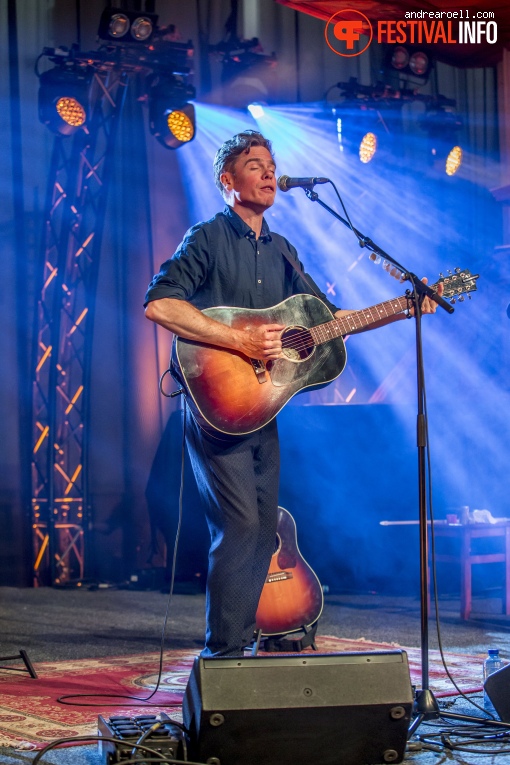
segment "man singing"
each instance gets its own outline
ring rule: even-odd
[[[281,253],[286,252],[301,268],[295,248],[282,236],[270,231],[263,214],[274,204],[276,191],[275,162],[270,142],[257,131],[247,130],[226,141],[217,152],[214,162],[215,181],[226,203],[225,209],[206,222],[199,223],[189,229],[173,257],[165,262],[150,284],[146,297],[146,316],[180,337],[234,350],[254,359],[272,361],[282,355],[281,333],[285,327],[277,324],[267,324],[245,330],[227,326],[202,313],[202,309],[217,306],[266,309],[295,294],[310,294],[309,282],[335,316],[351,313],[332,304],[307,274],[304,280]],[[276,419],[248,436],[237,437],[203,432],[187,408],[186,419],[186,440],[197,484],[204,502],[211,539],[206,599],[206,642],[201,656],[240,656],[253,639],[256,611],[275,544],[277,520],[279,473],[279,448]],[[422,305],[422,313],[434,313],[437,305],[426,297]],[[406,317],[403,313],[378,322],[380,326]]]

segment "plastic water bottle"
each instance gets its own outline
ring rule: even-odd
[[[488,657],[484,660],[483,671],[483,675],[484,685],[488,676],[498,670],[502,667],[502,662],[499,653],[499,649],[495,648],[488,648]],[[496,715],[497,718],[497,713],[484,687],[484,708],[486,711]]]

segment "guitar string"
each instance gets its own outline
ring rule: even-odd
[[[392,299],[379,304],[380,307],[390,305],[392,310],[389,314],[387,313],[382,316],[378,315],[376,319],[372,316],[373,307],[349,314],[342,319],[338,319],[323,323],[311,328],[306,328],[302,331],[296,333],[286,340],[284,339],[282,343],[282,347],[293,348],[296,350],[302,350],[309,346],[304,337],[307,334],[311,334],[312,330],[327,326],[335,322],[344,322],[348,320],[349,316],[358,315],[368,315],[370,321],[355,328],[360,328],[367,325],[371,321],[376,321],[381,318],[386,318],[389,316],[394,315],[404,310],[408,300],[406,296]],[[300,347],[293,344],[296,339],[306,343]],[[451,293],[451,288],[449,292],[442,297],[448,298]],[[443,282],[446,287],[449,282],[446,278]],[[395,303],[398,305],[399,310],[394,311]],[[345,334],[348,334],[350,328],[346,328]],[[432,288],[437,287],[439,283],[432,285]],[[464,289],[457,294],[470,290]],[[326,338],[323,342],[335,338]],[[340,334],[334,337],[338,337],[344,333],[340,332]],[[379,310],[379,314],[384,313]]]
[[[370,308],[349,314],[341,319],[337,319],[302,330],[282,340],[282,348],[291,348],[297,352],[307,350],[310,346],[310,342],[307,337],[311,338],[313,347],[319,345],[332,339],[349,334],[350,327],[345,327],[345,333],[341,331],[333,336],[318,337],[319,342],[315,342],[312,333],[315,329],[317,334],[326,331],[320,327],[325,327],[335,323],[339,325],[344,323],[352,316],[356,315],[368,317],[369,321],[361,323],[356,329],[366,326],[371,322],[374,322],[381,318],[386,318],[392,315],[395,315],[404,310],[408,300],[406,296],[402,296],[399,298],[391,299],[380,304],[379,307],[390,305],[392,309],[390,313],[386,313],[381,316],[382,311],[378,311],[379,315],[374,319],[372,312],[375,307]],[[459,294],[470,290],[463,289]],[[396,304],[400,310],[394,310]],[[431,286],[437,288],[437,284]],[[446,287],[446,280],[444,280],[445,285]]]
[[[335,323],[339,326],[347,321],[350,316],[358,315],[359,318],[363,317],[367,317],[370,321],[361,322],[355,329],[367,326],[370,322],[393,315],[399,312],[394,310],[390,313],[385,313],[381,316],[382,311],[378,312],[378,316],[375,319],[372,314],[372,309],[366,309],[346,316],[342,319],[338,319],[308,328],[294,334],[282,341],[282,348],[291,348],[297,351],[304,350],[310,347],[310,343],[307,339],[307,336],[312,338],[312,345],[318,345],[341,336],[343,333],[342,331],[332,336],[327,336],[328,332],[321,328]],[[323,333],[323,337],[318,336],[319,343],[315,342],[312,334],[312,330],[317,330],[316,334]],[[402,297],[396,300],[399,310],[404,310],[404,306],[399,304],[407,299]],[[381,306],[391,304],[393,310],[395,301],[391,300],[381,304]],[[345,334],[349,334],[350,327],[345,327]]]

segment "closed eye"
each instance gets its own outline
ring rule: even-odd
[[[249,165],[249,169],[252,170],[261,170],[259,169],[266,170],[265,166],[261,163],[255,160],[248,160],[247,164]],[[276,168],[273,164],[266,169],[272,173],[276,173]]]

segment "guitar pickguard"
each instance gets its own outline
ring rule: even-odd
[[[269,372],[272,384],[277,387],[294,386],[299,383],[299,389],[310,387],[318,387],[324,385],[339,376],[345,366],[346,360],[345,346],[342,338],[336,338],[326,343],[318,346],[314,346],[310,353],[303,358],[282,358],[274,361]],[[300,295],[298,301],[292,301],[291,306],[286,307],[285,316],[286,321],[280,321],[288,326],[310,328],[327,322],[332,319],[331,313],[323,303],[312,296]]]

